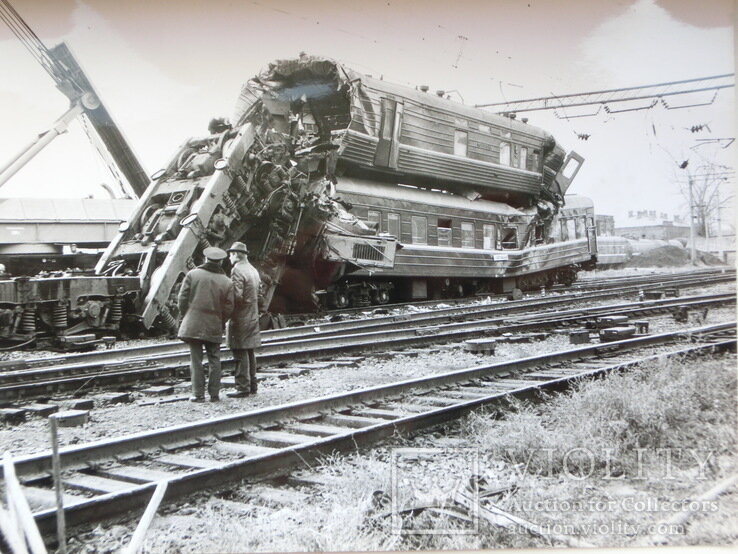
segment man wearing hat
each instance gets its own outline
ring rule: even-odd
[[[191,357],[192,402],[201,402],[205,400],[205,380],[203,368],[203,346],[207,354],[209,371],[208,390],[212,402],[218,401],[221,381],[220,346],[226,321],[232,316],[234,301],[233,285],[222,268],[222,262],[227,256],[226,252],[216,247],[204,248],[205,263],[187,273],[182,283],[178,298],[179,313],[182,319],[177,337],[189,344]]]
[[[232,264],[231,279],[234,288],[235,308],[232,316],[227,326],[227,344],[232,351],[235,363],[235,372],[236,391],[228,396],[235,397],[243,397],[257,393],[255,348],[261,345],[259,322],[258,298],[259,294],[260,278],[259,273],[248,261],[248,251],[246,245],[241,242],[235,242],[228,250],[230,260]]]

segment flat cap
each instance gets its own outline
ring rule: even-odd
[[[241,252],[245,254],[248,254],[248,250],[246,245],[242,242],[234,242],[228,250],[228,252]]]
[[[216,247],[208,247],[203,250],[203,254],[208,260],[215,261],[220,261],[226,258],[227,256],[226,252],[220,248]]]

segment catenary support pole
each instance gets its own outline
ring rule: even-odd
[[[693,179],[690,174],[688,181],[689,185],[689,202],[690,224],[690,260],[692,266],[696,265],[695,225],[695,220],[693,197]]]

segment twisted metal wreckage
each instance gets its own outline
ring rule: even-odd
[[[275,313],[313,310],[317,307],[316,290],[322,290],[352,271],[391,271],[398,251],[398,237],[383,234],[348,211],[350,207],[336,191],[343,176],[438,189],[467,197],[501,201],[520,210],[529,234],[541,221],[549,222],[563,203],[563,196],[582,160],[573,152],[565,161],[564,150],[544,131],[513,119],[466,107],[435,96],[361,75],[329,59],[301,55],[298,59],[278,60],[243,86],[231,119],[212,119],[207,136],[190,139],[179,148],[167,167],[154,174],[138,205],[96,265],[94,275],[67,275],[45,279],[27,278],[1,282],[0,336],[20,341],[41,331],[64,337],[87,331],[116,332],[127,322],[172,330],[177,324],[176,298],[183,275],[200,261],[202,249],[210,245],[226,247],[238,239],[246,243],[262,279],[260,309]],[[503,128],[526,139],[531,154],[515,167],[455,156],[414,143],[409,124],[400,135],[404,104],[406,124],[410,122],[413,107],[436,121],[431,126],[459,126],[459,118],[437,117],[441,110],[451,110],[489,129]],[[576,162],[574,170],[563,171],[570,161]]]

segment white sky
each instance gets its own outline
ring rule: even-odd
[[[733,72],[733,25],[723,25],[732,8],[731,1],[635,0],[592,2],[585,0],[496,0],[488,2],[390,2],[343,0],[251,2],[115,2],[104,0],[49,2],[46,10],[38,0],[10,0],[48,47],[66,40],[149,173],[165,165],[177,146],[191,136],[205,134],[210,117],[230,114],[241,84],[274,58],[297,56],[300,51],[332,57],[359,71],[407,85],[428,84],[432,89],[457,90],[467,104],[473,104],[656,83]],[[674,214],[687,210],[676,180],[687,177],[676,165],[689,158],[689,170],[709,161],[734,166],[736,147],[697,146],[696,138],[735,137],[734,89],[724,89],[711,106],[668,111],[660,105],[648,110],[565,120],[545,111],[520,114],[553,134],[567,149],[574,149],[587,159],[570,191],[593,197],[597,212],[615,215],[621,225],[628,210],[647,209]],[[9,30],[0,26],[0,164],[4,164],[67,109],[67,100]],[[76,122],[69,133],[59,138],[0,189],[0,196],[57,197],[108,196],[99,185],[112,179]],[[712,92],[693,98],[672,97],[668,102],[678,105],[710,100]],[[691,134],[689,126],[708,123],[711,132]],[[590,107],[565,112],[571,115],[597,110]],[[734,188],[734,179],[724,185],[725,196]],[[589,141],[578,140],[576,133],[590,134]]]

